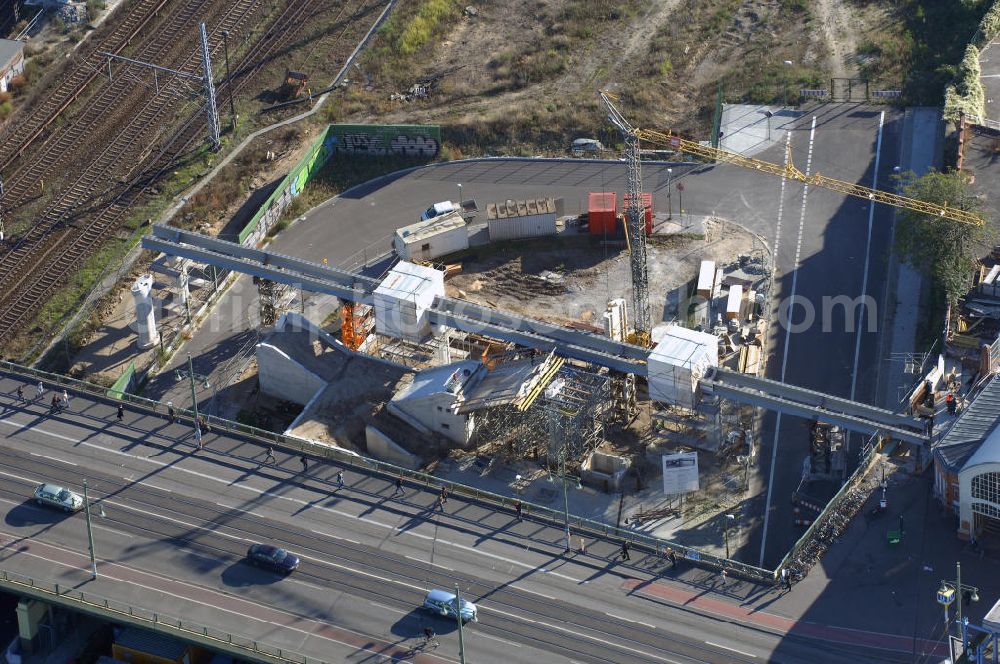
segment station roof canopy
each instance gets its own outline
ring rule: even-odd
[[[957,472],[968,466],[990,462],[1000,462],[1000,401],[1000,379],[995,375],[979,392],[968,407],[958,416],[957,420],[934,449],[934,453],[941,463],[951,471]]]

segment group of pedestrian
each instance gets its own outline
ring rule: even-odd
[[[51,400],[50,409],[50,413],[54,413],[63,410],[69,409],[70,402],[70,398],[67,391],[63,389],[62,396],[55,392],[54,392]]]

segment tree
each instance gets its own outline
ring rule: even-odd
[[[931,277],[931,288],[949,304],[953,306],[971,288],[979,258],[989,250],[994,234],[988,219],[981,227],[910,210],[900,209],[896,234],[896,248],[903,258]],[[943,173],[932,171],[919,178],[911,171],[898,176],[903,185],[901,194],[918,200],[981,213],[982,203],[970,190],[968,177],[957,170]]]

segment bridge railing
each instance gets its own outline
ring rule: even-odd
[[[185,619],[152,610],[81,589],[74,585],[59,584],[0,569],[0,588],[16,596],[28,596],[43,602],[59,605],[106,620],[142,627],[149,630],[167,634],[242,658],[270,664],[326,664],[325,660],[308,657],[265,644],[256,640],[207,626]]]
[[[471,486],[444,480],[429,474],[404,468],[335,447],[257,428],[253,426],[213,416],[203,416],[213,429],[239,435],[260,442],[335,461],[345,467],[390,478],[402,477],[410,482],[435,491],[448,486],[449,493],[495,508],[512,511],[518,498],[495,493]],[[632,547],[660,556],[674,555],[697,565],[726,570],[752,581],[774,583],[776,572],[725,558],[691,547],[635,530],[577,516],[570,515],[569,524],[575,535],[629,542]],[[165,404],[136,395],[125,393],[120,400],[108,399],[105,387],[1,360],[0,370],[45,383],[47,389],[59,388],[90,396],[97,400],[113,403],[120,401],[152,414],[166,415],[167,408]],[[521,500],[523,506],[532,519],[562,528],[566,524],[563,511]],[[174,407],[179,420],[193,420],[193,410]]]

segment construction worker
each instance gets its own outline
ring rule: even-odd
[[[946,405],[947,411],[950,416],[955,416],[957,409],[957,402],[953,394],[949,392],[946,397]]]

